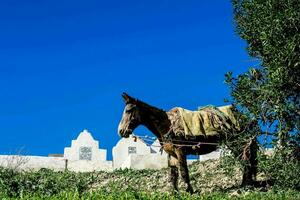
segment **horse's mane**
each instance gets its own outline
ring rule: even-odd
[[[157,112],[167,112],[165,111],[164,110],[148,104],[138,99],[135,99],[136,103],[136,104],[140,106],[151,110]]]
[[[184,135],[184,126],[183,128],[181,117],[178,111],[177,107],[174,108],[167,112],[168,118],[170,121],[171,127],[170,127],[175,135]]]

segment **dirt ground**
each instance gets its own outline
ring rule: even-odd
[[[102,172],[98,174],[98,179],[97,183],[93,185],[94,189],[100,188],[104,188],[108,190],[111,188],[123,190],[130,189],[149,192],[153,191],[162,192],[168,192],[172,191],[172,187],[169,181],[169,173],[168,169],[156,170],[136,170],[127,169],[123,170],[119,170],[109,173]],[[237,167],[233,167],[229,175],[227,171],[220,167],[220,160],[210,160],[203,162],[195,162],[189,166],[189,168],[191,183],[196,193],[204,193],[216,191],[224,191],[226,190],[233,193],[237,191],[241,183],[241,178],[242,174],[241,170]],[[185,185],[181,179],[179,181],[179,189],[184,192],[185,189]]]

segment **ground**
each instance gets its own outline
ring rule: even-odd
[[[240,187],[241,181],[241,172],[238,167],[232,166],[228,168],[220,167],[220,161],[214,160],[215,161],[195,162],[189,166],[190,171],[191,181],[196,194],[191,195],[184,192],[184,184],[180,180],[180,193],[173,192],[168,180],[168,169],[156,170],[136,170],[128,169],[111,172],[78,173],[70,172],[56,172],[46,169],[36,172],[12,172],[5,169],[0,169],[0,199],[68,199],[72,200],[81,199],[149,199],[208,199],[212,200],[229,199],[295,199],[300,199],[300,191],[280,189],[269,186],[265,187],[249,188]],[[259,179],[263,179],[263,175],[259,175]]]

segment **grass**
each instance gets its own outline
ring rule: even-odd
[[[123,191],[114,191],[108,192],[104,190],[97,190],[80,194],[77,192],[62,192],[58,194],[50,196],[42,196],[34,194],[28,194],[23,196],[17,197],[8,197],[4,195],[0,195],[0,198],[3,200],[21,199],[36,200],[44,199],[55,200],[59,200],[63,199],[68,200],[80,200],[84,199],[91,200],[129,200],[133,199],[146,200],[160,200],[158,199],[167,200],[229,200],[234,199],[239,200],[254,200],[258,199],[271,200],[277,200],[281,199],[292,200],[300,200],[300,193],[295,191],[278,191],[260,192],[256,191],[250,192],[246,192],[238,194],[233,194],[221,192],[216,192],[204,194],[196,194],[192,195],[185,193],[181,193],[173,194],[153,192],[151,193],[146,192],[130,191],[131,190]]]
[[[44,169],[39,171],[26,172],[22,171],[16,171],[3,168],[0,168],[0,200],[3,199],[7,200],[12,199],[48,199],[52,200],[57,199],[75,200],[84,199],[95,199],[99,200],[104,199],[112,200],[139,199],[143,200],[172,199],[176,200],[195,199],[205,200],[238,199],[252,200],[259,199],[273,200],[280,199],[296,200],[300,199],[300,192],[295,190],[288,190],[285,188],[239,188],[241,175],[239,171],[231,171],[233,172],[230,176],[225,169],[221,168],[218,161],[209,161],[207,162],[195,163],[189,166],[191,178],[191,182],[196,192],[193,196],[184,192],[184,185],[181,180],[179,186],[181,193],[172,193],[168,178],[168,173],[167,169],[157,170],[136,170],[128,169],[111,172],[95,172],[89,173],[61,172],[55,172],[51,170]]]

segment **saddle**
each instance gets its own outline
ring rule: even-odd
[[[169,118],[171,122],[172,126],[173,133],[177,136],[193,137],[200,136],[211,136],[218,135],[222,133],[226,133],[239,128],[237,121],[234,116],[233,111],[233,107],[230,105],[226,106],[218,107],[211,106],[207,106],[199,108],[198,111],[193,111],[185,109],[180,107],[176,107],[171,110],[171,114]]]

